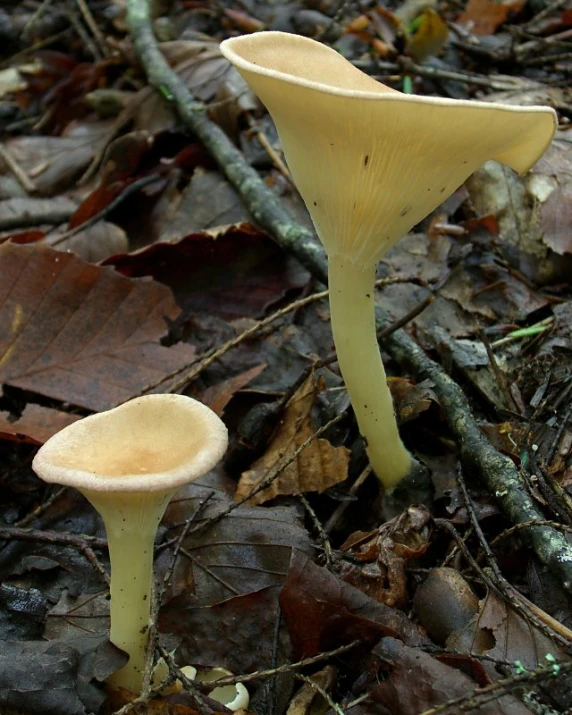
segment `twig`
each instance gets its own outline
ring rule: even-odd
[[[93,17],[92,13],[85,0],[75,0],[84,21],[90,30],[98,46],[98,48],[102,56],[106,56],[107,52],[105,39]]]
[[[271,191],[255,170],[246,163],[242,154],[231,142],[223,130],[209,118],[205,105],[194,98],[181,78],[172,70],[159,50],[152,29],[149,0],[127,0],[127,24],[140,60],[146,71],[149,83],[156,88],[167,101],[174,103],[180,116],[204,144],[230,182],[240,194],[257,224],[272,236],[290,236],[290,243],[295,241],[304,247],[298,259],[316,276],[325,267],[325,252],[310,230],[293,225],[291,216],[283,207],[278,197]]]
[[[54,0],[43,0],[37,9],[32,15],[22,30],[22,36],[25,37],[36,23],[38,22],[41,17],[49,8],[53,1]]]
[[[38,505],[24,517],[13,524],[13,526],[21,528],[26,526],[39,517],[63,495],[67,491],[68,487],[63,487],[55,489],[45,501]]]
[[[106,540],[86,535],[62,534],[62,533],[14,527],[0,526],[0,539],[13,539],[17,540],[49,543],[74,547],[83,553],[88,561],[103,578],[108,586],[109,584],[109,577],[105,569],[95,554],[92,547],[107,548],[107,542]]]
[[[472,691],[433,708],[424,711],[419,715],[435,715],[449,711],[453,708],[455,713],[468,711],[472,710],[498,698],[503,692],[511,689],[521,684],[537,683],[543,680],[572,672],[572,663],[558,663],[556,671],[553,665],[545,665],[521,674],[513,675]]]
[[[348,507],[350,500],[345,500],[334,511],[324,526],[324,532],[327,534],[331,533],[334,527]],[[351,487],[349,491],[349,495],[354,496],[361,486],[372,472],[371,466],[369,464],[361,473]]]
[[[97,45],[83,25],[79,16],[73,8],[71,8],[66,11],[66,16],[74,30],[77,34],[81,42],[89,51],[96,62],[102,61],[102,55]]]
[[[20,184],[28,194],[32,193],[36,191],[36,186],[27,174],[0,141],[0,157]]]
[[[547,17],[558,10],[569,2],[569,0],[554,0],[549,3],[542,9],[536,12],[530,21],[524,25],[521,25],[521,29],[525,29],[530,32],[533,27],[540,23],[540,21]]]
[[[52,247],[56,246],[94,225],[104,218],[122,203],[127,197],[162,178],[160,175],[154,174],[137,180],[130,184],[103,209],[83,223],[66,232],[50,243]]]
[[[323,688],[314,680],[310,677],[301,674],[297,674],[293,677],[305,683],[318,692],[326,701],[335,712],[339,715],[345,715],[345,713],[341,706],[334,701],[327,691]]]
[[[191,680],[177,667],[173,658],[170,653],[160,645],[156,645],[158,650],[168,666],[169,672],[175,679],[180,681],[184,688],[189,694],[193,700],[199,715],[213,715],[214,711],[205,701],[196,684]]]
[[[567,629],[563,631],[561,627],[553,628],[554,620],[540,619],[538,610],[532,612],[527,603],[523,603],[519,593],[505,578],[501,572],[493,553],[485,537],[474,509],[472,500],[467,489],[462,472],[459,468],[457,478],[472,526],[477,536],[480,545],[484,552],[487,563],[495,578],[496,591],[508,605],[526,621],[540,631],[548,638],[556,641],[565,648],[569,649],[571,644],[570,633]]]
[[[328,569],[330,569],[332,564],[332,549],[330,541],[325,530],[312,507],[303,493],[298,496],[309,515],[312,522],[319,536],[325,556],[326,561],[325,564]]]
[[[288,168],[269,141],[266,135],[259,127],[256,121],[252,116],[250,112],[246,112],[246,117],[250,128],[255,134],[260,144],[266,152],[274,165],[282,175],[288,179],[292,184],[292,177]]]
[[[147,385],[139,394],[130,396],[131,398],[148,393],[155,388],[179,376],[177,380],[167,388],[165,388],[165,392],[173,393],[183,390],[202,372],[232,349],[257,334],[274,322],[290,313],[328,296],[329,291],[325,290],[310,295],[295,301],[250,326],[219,347],[209,352],[191,366],[186,365],[163,377],[154,383]],[[424,310],[431,301],[427,298],[402,317],[381,330],[384,335],[397,329]],[[379,279],[376,283],[376,287],[403,282],[412,282],[407,278],[396,277],[388,279]],[[319,362],[314,367],[322,367],[335,361],[337,357],[333,354]]]
[[[194,98],[160,53],[152,31],[149,4],[146,0],[127,0],[127,21],[138,54],[152,84],[170,101],[174,102],[181,117],[201,140],[240,195],[259,226],[268,231],[283,249],[293,254],[323,283],[327,284],[327,266],[324,249],[309,230],[296,224],[276,196],[248,164],[221,129],[209,119],[205,106]],[[543,516],[522,483],[514,463],[495,449],[480,430],[472,415],[470,406],[460,387],[402,331],[397,331],[385,339],[385,346],[401,366],[410,371],[420,380],[431,380],[451,430],[459,442],[462,460],[480,476],[513,523],[542,520]],[[537,555],[559,578],[566,591],[572,594],[572,547],[563,535],[548,527],[532,527],[528,536]],[[388,317],[379,310],[378,319],[380,329],[388,324]]]
[[[284,664],[270,669],[257,671],[241,676],[230,676],[227,678],[222,678],[217,681],[217,685],[222,685],[248,682],[253,680],[262,679],[284,673],[288,673],[335,657],[343,653],[360,645],[360,640],[355,640],[350,643],[339,647],[333,650],[325,652],[315,656],[309,657],[293,663]]]
[[[492,370],[505,401],[507,408],[512,408],[518,414],[520,414],[520,409],[515,399],[510,391],[509,391],[504,374],[500,368],[497,361],[490,342],[483,329],[479,330],[479,336],[485,348]]]

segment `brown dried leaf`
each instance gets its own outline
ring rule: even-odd
[[[333,447],[326,439],[314,439],[298,456],[295,460],[285,467],[271,485],[257,494],[248,501],[252,504],[261,504],[280,495],[293,495],[311,491],[323,492],[329,487],[346,479],[349,460],[349,451],[344,447]],[[287,404],[280,424],[264,455],[253,464],[251,468],[243,473],[239,482],[236,495],[237,500],[244,498],[268,473],[287,461],[292,454],[309,438],[315,433],[311,412],[317,391],[313,372],[294,394]]]
[[[81,416],[71,414],[33,404],[28,404],[20,418],[15,422],[11,420],[8,413],[0,412],[0,438],[15,441],[27,442],[34,444],[42,444],[54,434],[70,424],[78,420]]]
[[[8,384],[95,410],[107,409],[137,393],[193,359],[195,352],[193,347],[181,344],[166,348],[158,341],[167,334],[167,321],[177,317],[179,310],[168,287],[151,281],[127,279],[111,269],[87,264],[73,254],[61,253],[40,245],[14,245],[9,243],[0,246],[0,380]]]
[[[519,11],[525,4],[525,0],[507,0],[507,2],[496,2],[493,0],[469,0],[465,10],[458,18],[457,22],[466,26],[474,35],[489,35],[494,34],[498,27],[506,21],[509,16],[514,14]]]
[[[391,664],[392,669],[389,677],[372,689],[363,712],[375,712],[379,715],[409,715],[422,712],[466,696],[479,687],[478,683],[459,670],[438,660],[419,648],[411,648],[391,638],[384,638],[373,651],[382,661]],[[531,711],[511,695],[499,695],[499,698],[491,703],[483,705],[476,710],[480,715],[531,715]],[[448,708],[448,712],[461,712],[461,710]]]
[[[78,178],[96,154],[103,148],[115,129],[115,124],[112,120],[93,123],[72,123],[61,136],[25,136],[17,137],[7,142],[6,147],[12,156],[33,180],[39,195],[51,196],[63,190]]]
[[[376,530],[368,533],[354,532],[339,549],[343,552],[349,553],[353,559],[341,563],[340,574],[344,580],[378,601],[392,607],[405,608],[408,596],[406,566],[407,561],[421,556],[428,549],[431,530],[429,523],[430,516],[428,510],[421,506],[411,506],[398,517],[387,522]]]
[[[526,668],[533,669],[548,662],[543,658],[549,653],[559,661],[570,659],[559,646],[538,629],[529,624],[524,618],[496,596],[493,592],[489,591],[484,601],[476,626],[492,634],[495,643],[493,648],[485,651],[489,657],[513,661],[519,660]]]
[[[212,386],[208,388],[201,393],[201,401],[212,409],[219,416],[223,413],[224,409],[235,393],[244,387],[253,380],[267,367],[266,362],[251,368],[229,379]]]
[[[281,609],[289,631],[296,658],[311,657],[321,652],[347,644],[355,640],[371,645],[385,635],[396,637],[412,645],[421,645],[425,639],[415,625],[400,611],[377,602],[354,587],[342,581],[326,569],[315,564],[304,553],[293,552],[289,572],[279,597]]]

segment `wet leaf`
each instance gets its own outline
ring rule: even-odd
[[[31,443],[41,445],[54,434],[77,420],[80,416],[33,404],[28,404],[21,415],[17,420],[13,418],[7,412],[0,412],[0,438]]]
[[[357,640],[364,644],[372,645],[385,635],[402,638],[406,642],[413,644],[421,643],[423,638],[410,620],[400,611],[378,603],[354,587],[342,581],[326,569],[315,564],[306,556],[300,553],[293,553],[288,576],[280,594],[280,603],[283,615],[288,627],[296,658],[310,657],[319,653]]]
[[[373,688],[368,699],[377,706],[376,712],[380,715],[408,715],[421,712],[464,696],[480,685],[464,673],[440,661],[418,648],[411,648],[392,638],[384,638],[374,651],[379,658],[390,665],[392,671],[384,681]],[[511,695],[504,695],[491,703],[481,706],[478,710],[479,715],[531,715],[531,711]]]
[[[23,169],[32,177],[38,193],[44,196],[51,196],[63,190],[79,177],[96,154],[102,149],[114,130],[115,124],[110,121],[93,123],[79,123],[70,125],[62,136],[53,137],[47,136],[43,137],[29,136],[18,137],[7,142],[6,148]]]
[[[250,498],[249,504],[260,504],[272,499],[279,495],[294,495],[312,491],[323,492],[328,488],[346,479],[349,460],[349,451],[344,447],[333,447],[327,439],[314,439],[296,458],[280,471],[279,475],[270,486]],[[269,473],[284,464],[295,451],[316,432],[311,416],[311,412],[317,393],[313,372],[299,388],[286,405],[282,419],[264,455],[254,463],[250,469],[243,473],[237,487],[236,500],[244,498]]]
[[[258,317],[270,305],[284,296],[287,291],[305,285],[308,274],[296,261],[284,255],[271,240],[250,224],[243,224],[209,232],[193,233],[175,243],[160,242],[139,251],[105,260],[105,265],[112,265],[123,275],[131,277],[150,276],[170,287],[186,316],[207,314],[229,319],[240,317]]]
[[[474,35],[491,35],[511,16],[520,11],[525,4],[525,0],[508,0],[505,2],[496,2],[493,0],[469,0],[465,10],[457,19],[458,22],[466,26]]]
[[[201,401],[212,409],[217,415],[222,415],[225,407],[232,398],[236,392],[240,390],[247,385],[261,373],[267,367],[265,363],[258,365],[234,377],[219,383],[208,388],[201,393]]]
[[[355,586],[372,598],[386,605],[404,609],[408,599],[406,565],[409,560],[420,557],[428,549],[431,532],[429,525],[429,512],[421,507],[410,507],[401,516],[386,523],[376,530],[368,533],[358,532],[350,535],[339,550],[350,555],[351,559],[341,561],[340,574],[345,581]]]
[[[288,570],[292,550],[307,552],[311,550],[308,534],[301,524],[296,510],[290,507],[261,508],[243,506],[233,511],[222,520],[208,524],[232,504],[230,496],[233,484],[231,480],[217,482],[201,480],[187,488],[183,488],[168,508],[164,523],[171,528],[180,528],[205,498],[210,496],[207,506],[194,521],[194,525],[204,524],[203,530],[189,534],[183,542],[187,554],[177,561],[171,585],[164,600],[173,606],[172,599],[179,598],[178,606],[207,607],[237,596],[254,592],[282,583]],[[166,557],[162,557],[158,568],[165,568]]]
[[[0,644],[0,705],[6,708],[19,709],[31,715],[79,715],[99,710],[105,698],[104,692],[89,682],[95,677],[103,680],[120,665],[125,658],[104,639],[92,639],[84,637],[72,644],[54,643],[39,641],[5,641]]]
[[[523,617],[508,605],[502,601],[492,592],[488,591],[477,620],[477,628],[486,630],[494,637],[494,647],[486,650],[486,654],[494,658],[498,658],[510,661],[520,660],[525,667],[532,669],[547,663],[545,656],[551,653],[558,661],[569,658],[556,643],[550,639],[546,635],[526,621]]]
[[[87,264],[72,254],[60,253],[42,246],[20,246],[5,244],[0,247],[0,379],[8,384],[95,410],[103,410],[138,393],[194,357],[194,349],[186,344],[165,348],[158,341],[167,334],[167,321],[176,318],[178,310],[168,289],[158,283],[126,279],[111,269]]]

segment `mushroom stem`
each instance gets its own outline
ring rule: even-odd
[[[126,494],[126,499],[116,492],[98,492],[82,489],[83,493],[100,514],[104,522],[107,535],[112,576],[110,590],[110,641],[129,655],[129,662],[107,679],[107,684],[113,688],[123,688],[133,693],[140,693],[142,686],[148,642],[153,575],[154,542],[158,526],[168,503],[176,490],[172,489],[150,493],[142,492]]]
[[[375,319],[375,265],[365,267],[352,263],[348,258],[338,254],[329,256],[329,295],[332,331],[341,373],[345,382],[361,434],[364,439],[372,468],[386,489],[391,489],[408,474],[411,465],[411,457],[401,441],[395,417],[392,398],[389,390],[376,336]]]

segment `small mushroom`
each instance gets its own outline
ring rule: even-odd
[[[380,83],[359,70],[332,49],[308,38],[280,32],[262,32],[223,41],[221,50],[264,103],[275,122],[289,168],[328,255],[331,322],[338,360],[372,467],[387,490],[392,488],[407,475],[413,463],[400,438],[375,334],[374,287],[376,265],[387,250],[450,195],[485,161],[494,158],[521,173],[527,171],[548,147],[556,127],[556,114],[548,107],[524,107],[403,94]]]
[[[39,450],[33,462],[33,468],[44,481],[75,487],[86,497],[101,515],[106,529],[111,563],[110,640],[129,655],[129,661],[107,681],[112,688],[120,687],[138,695],[141,689],[148,636],[153,575],[153,549],[157,528],[169,501],[179,487],[205,475],[222,457],[229,442],[226,427],[212,410],[192,398],[173,394],[155,394],[134,399],[108,411],[87,417],[68,426],[49,439]]]

